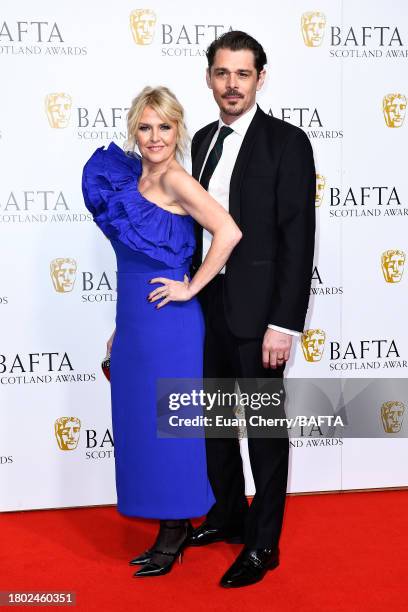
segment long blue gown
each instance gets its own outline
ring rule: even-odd
[[[146,296],[157,286],[148,283],[153,277],[164,277],[182,281],[188,270],[195,246],[193,218],[168,212],[146,199],[138,190],[138,182],[142,169],[141,160],[137,155],[126,153],[112,142],[106,150],[102,147],[96,150],[84,167],[82,187],[85,203],[95,222],[111,242],[117,257],[118,279],[118,294],[115,335],[111,355],[111,380],[112,424],[115,449],[115,467],[118,510],[125,515],[162,519],[185,518],[204,515],[215,501],[207,477],[204,439],[169,439],[157,437],[156,382],[158,378],[202,378],[204,330],[203,316],[198,300],[194,298],[186,302],[171,302],[160,309],[156,309],[157,302],[149,303]]]

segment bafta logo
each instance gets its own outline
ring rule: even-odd
[[[66,293],[72,291],[74,286],[77,267],[76,261],[71,258],[56,258],[50,262],[50,272],[54,288],[58,293]]]
[[[64,451],[75,450],[77,447],[80,435],[81,421],[76,417],[60,417],[54,422],[55,435],[59,448]]]
[[[310,11],[302,14],[301,21],[301,28],[304,42],[307,47],[316,47],[320,46],[323,40],[326,22],[326,17],[322,12],[316,11]]]
[[[323,175],[317,174],[316,175],[316,185],[315,206],[319,208],[323,201],[325,187],[326,183],[326,179]]]
[[[65,128],[68,126],[70,118],[72,103],[71,96],[65,93],[51,93],[46,96],[45,101],[45,109],[49,123],[52,128]]]
[[[326,337],[326,333],[321,329],[310,329],[305,331],[302,335],[301,340],[302,348],[305,359],[309,362],[317,362],[321,360],[323,353],[325,342]]]
[[[384,430],[387,433],[396,433],[400,432],[402,426],[405,407],[403,403],[399,401],[389,401],[383,403],[381,407],[381,418]]]
[[[156,19],[154,11],[147,9],[134,9],[130,15],[130,26],[134,42],[139,45],[148,45],[153,42]]]
[[[383,101],[383,111],[386,124],[388,128],[398,128],[402,126],[404,122],[407,104],[407,100],[405,95],[398,93],[392,93],[384,96]]]
[[[381,256],[381,265],[384,277],[387,283],[397,283],[401,281],[403,275],[405,259],[405,253],[400,250],[388,250],[383,252]]]

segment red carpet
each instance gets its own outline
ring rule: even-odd
[[[133,569],[126,564],[130,558],[151,544],[155,531],[155,522],[122,518],[114,507],[4,513],[0,515],[1,535],[1,590],[75,591],[78,605],[66,609],[89,611],[119,611],[174,612],[211,610],[258,611],[403,611],[408,609],[408,491],[359,493],[289,497],[281,545],[281,565],[257,585],[235,590],[226,590],[218,587],[218,580],[241,548],[235,545],[217,544],[201,549],[186,549],[182,565],[176,564],[171,573],[163,577],[144,579],[132,579]]]

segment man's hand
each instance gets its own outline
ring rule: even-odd
[[[292,335],[288,334],[269,328],[268,328],[264,336],[262,347],[262,360],[264,368],[271,368],[275,369],[285,364],[285,362],[289,360],[292,343]]]

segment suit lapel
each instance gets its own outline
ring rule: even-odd
[[[241,186],[245,171],[245,168],[249,160],[250,155],[253,148],[260,125],[263,112],[258,106],[254,117],[249,126],[244,138],[235,163],[231,178],[229,197],[229,212],[238,225],[240,221],[240,206]]]
[[[211,125],[209,130],[198,147],[197,152],[192,161],[192,174],[195,179],[199,180],[200,173],[203,165],[204,161],[206,155],[212,139],[218,127],[218,121],[211,124]]]

